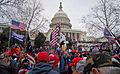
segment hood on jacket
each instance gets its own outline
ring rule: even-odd
[[[46,74],[52,70],[52,68],[49,64],[45,63],[39,63],[34,67],[36,68],[33,68],[30,74]]]
[[[0,61],[0,74],[11,74],[11,69],[9,65],[7,65],[4,63]]]

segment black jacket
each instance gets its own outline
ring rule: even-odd
[[[0,74],[12,74],[12,70],[11,72],[12,68],[10,66],[0,61]]]
[[[58,72],[52,69],[52,68],[49,64],[45,63],[39,63],[34,67],[36,68],[33,68],[31,72],[28,74],[60,74]]]

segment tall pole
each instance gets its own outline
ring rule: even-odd
[[[10,44],[11,34],[11,29],[10,27],[9,35],[8,46],[8,48],[10,48]]]
[[[113,37],[117,38],[113,35],[113,34],[109,29],[107,26],[105,26],[109,32],[112,36]],[[120,45],[118,41],[116,39],[115,41],[119,48],[120,48]]]
[[[29,22],[25,35],[25,44],[24,42],[25,46],[25,50],[27,50],[27,43],[28,33],[30,25],[30,24]]]
[[[58,35],[58,43],[60,46],[60,39],[61,27],[61,23],[58,23],[59,30]]]
[[[26,29],[25,38],[25,44],[24,42],[25,48],[25,52],[27,48],[27,34],[28,34]]]

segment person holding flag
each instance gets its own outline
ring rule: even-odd
[[[110,31],[108,27],[106,26],[104,30],[104,35],[108,40],[110,43],[116,43],[120,49],[120,44],[118,43],[117,39],[114,34]]]

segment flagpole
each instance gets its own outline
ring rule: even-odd
[[[11,34],[11,29],[10,27],[9,35],[8,46],[8,48],[10,48],[10,44]]]
[[[113,35],[113,34],[109,29],[107,26],[105,26],[109,32],[112,36],[113,37],[117,38]],[[119,47],[120,49],[120,45],[118,41],[116,39],[115,41],[116,43]]]
[[[25,37],[25,50],[27,50],[27,41],[28,33],[30,25],[30,21],[26,30]]]
[[[27,40],[28,34],[27,36],[28,32],[28,27],[25,34],[25,44],[24,42],[25,46],[25,52],[27,49]]]
[[[59,23],[58,27],[59,25],[59,30],[58,34],[59,32],[59,36],[58,39],[59,37],[58,41],[59,45],[60,45],[60,39],[61,27],[61,23]]]

